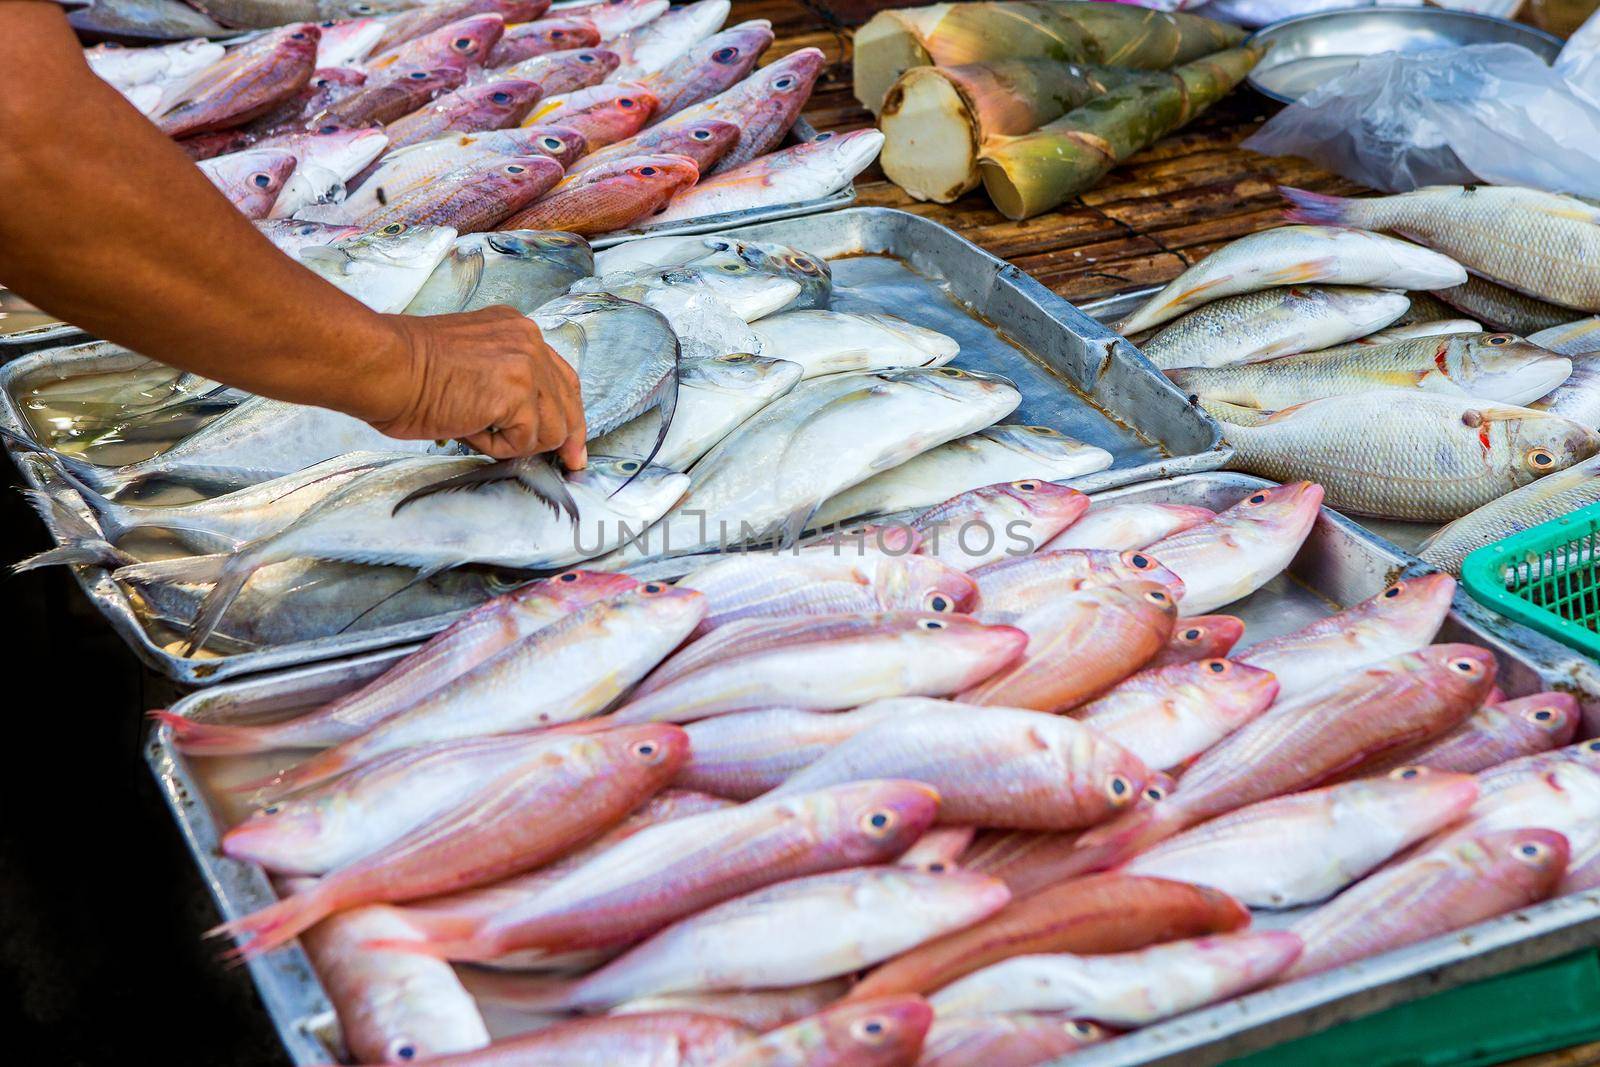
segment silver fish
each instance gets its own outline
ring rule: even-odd
[[[636,79],[670,65],[694,45],[717,31],[727,18],[731,5],[727,0],[701,0],[669,11],[645,24],[621,34],[611,41],[610,47],[624,58],[615,75],[617,80]]]
[[[1573,319],[1572,311],[1504,287],[1480,277],[1469,277],[1463,284],[1435,290],[1433,294],[1447,303],[1496,329],[1526,335],[1561,325]]]
[[[679,345],[665,317],[648,307],[607,293],[562,296],[545,304],[531,315],[548,342],[579,375],[588,435],[591,439],[609,433],[650,410],[659,413],[658,445],[665,437],[673,420],[678,388]]]
[[[526,315],[564,293],[576,280],[589,276],[593,269],[593,255],[584,239],[571,233],[526,230],[479,233],[458,237],[443,261],[434,270],[405,309],[406,314],[429,315],[471,311],[494,305],[507,305]]]
[[[648,268],[624,274],[604,276],[573,286],[573,292],[610,292],[629,296],[622,289],[632,290],[639,287],[672,289],[718,301],[748,323],[768,315],[790,303],[799,293],[800,284],[784,277],[763,271],[744,263],[725,260],[719,263],[695,263],[665,268]]]
[[[1542,330],[1528,336],[1528,340],[1557,353],[1567,355],[1584,354],[1600,350],[1600,317],[1590,317]]]
[[[405,308],[449,251],[458,234],[453,227],[395,223],[327,244],[299,248],[296,254],[301,264],[379,313],[396,313]]]
[[[1410,304],[1404,294],[1348,287],[1297,286],[1272,289],[1221,299],[1184,315],[1141,344],[1141,350],[1158,368],[1213,367],[1326,348],[1362,337],[1391,324]]]
[[[891,315],[820,310],[797,310],[769,316],[754,323],[752,327],[764,343],[764,353],[800,364],[806,378],[847,371],[888,369],[898,367],[933,367],[945,365],[959,353],[960,345],[951,337]]]
[[[1571,356],[1573,372],[1562,384],[1543,397],[1528,404],[1530,408],[1569,419],[1587,427],[1600,428],[1600,353],[1588,353]]]
[[[1417,553],[1424,560],[1454,574],[1459,574],[1464,560],[1471,552],[1600,500],[1600,456],[1528,484],[1484,505],[1439,529],[1418,547]]]
[[[791,279],[801,285],[801,292],[792,303],[779,311],[826,308],[830,300],[832,288],[831,270],[826,260],[787,245],[750,241],[719,235],[681,237],[671,236],[644,239],[615,246],[596,255],[596,273],[632,272],[649,267],[667,267],[694,263],[713,264],[736,259],[760,271]]]

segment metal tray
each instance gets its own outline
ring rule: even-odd
[[[1258,992],[1089,1048],[1059,1062],[1065,1067],[1107,1067],[1151,1063],[1202,1067],[1450,987],[1536,963],[1593,943],[1600,934],[1600,892],[1567,897],[1289,985]],[[1399,576],[1429,569],[1326,508],[1290,569],[1247,598],[1221,609],[1245,619],[1250,643],[1284,633],[1373,595]],[[145,755],[222,914],[230,920],[276,899],[261,869],[218,854],[223,829],[192,763],[173,747],[170,726],[151,732]],[[374,677],[408,650],[395,650],[231,683],[188,696],[171,707],[178,714],[221,723],[265,721],[322,703]],[[1485,612],[1460,592],[1438,639],[1474,643],[1493,650],[1500,660],[1502,686],[1513,695],[1549,688],[1570,692],[1583,703],[1591,724],[1600,708],[1600,676],[1574,672],[1568,661],[1522,647],[1523,630]],[[249,963],[269,1013],[295,1063],[324,1062],[339,1047],[331,1006],[298,944]],[[1268,481],[1242,474],[1206,472],[1104,492],[1097,499],[1160,501],[1225,508]]]
[[[867,292],[838,291],[835,306],[849,310],[886,310],[955,336],[964,348],[957,365],[999,372],[1016,381],[1024,396],[1022,407],[1009,419],[1043,424],[1113,452],[1113,468],[1071,482],[1086,491],[1220,467],[1227,457],[1216,423],[1195,408],[1128,343],[1090,319],[1018,269],[985,252],[936,222],[890,208],[856,208],[724,231],[742,237],[791,244],[833,261],[837,291],[866,281],[883,288]],[[183,658],[156,644],[137,619],[126,597],[103,567],[74,567],[80,585],[147,666],[185,686],[200,686],[243,674],[320,661],[417,640],[444,627],[454,616],[446,615],[372,630],[208,659]],[[13,385],[26,376],[78,367],[84,371],[127,353],[117,346],[98,342],[32,353],[0,368],[0,425],[24,434],[28,429],[13,395]],[[49,467],[17,456],[19,467],[32,486],[43,487]]]

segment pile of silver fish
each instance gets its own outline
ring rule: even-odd
[[[1514,187],[1431,187],[1396,196],[1349,200],[1285,188],[1295,224],[1245,236],[1197,263],[1118,325],[1170,379],[1222,422],[1237,468],[1278,480],[1307,478],[1326,487],[1329,505],[1352,514],[1448,525],[1423,545],[1422,557],[1456,573],[1469,551],[1600,498],[1596,456],[1600,438],[1600,289],[1593,266],[1600,253],[1600,208],[1570,197]]]
[[[155,712],[238,811],[221,849],[278,879],[280,900],[218,928],[249,959],[301,939],[337,1010],[349,1055],[359,1062],[591,1064],[1023,1067],[1272,983],[1293,981],[1600,882],[1600,742],[1575,743],[1577,701],[1558,692],[1506,697],[1489,650],[1434,642],[1456,588],[1444,573],[1410,578],[1300,630],[1251,643],[1239,618],[1215,612],[1261,588],[1289,565],[1321,516],[1322,488],[1305,482],[1256,489],[1224,510],[1091,498],[1041,478],[980,486],[898,522],[790,551],[749,552],[701,565],[673,584],[594,570],[568,570],[491,601],[357,689],[278,722],[222,724]],[[1030,540],[993,557],[963,534],[1026,528]],[[1289,923],[1252,924],[1252,912],[1291,910]]]
[[[723,29],[730,0],[704,0],[669,10],[666,0],[609,0],[551,8],[549,0],[443,0],[363,17],[292,22],[228,46],[203,38],[150,47],[99,46],[85,51],[92,68],[189,151],[210,179],[279,246],[340,286],[373,259],[409,261],[420,282],[458,236],[490,230],[538,229],[597,235],[629,227],[820,199],[843,188],[876,157],[882,138],[875,130],[824,136],[781,149],[823,68],[823,54],[810,47],[755,70],[774,34],[760,18]],[[406,302],[397,296],[374,306],[397,312]]]
[[[999,376],[951,365],[961,346],[947,335],[890,315],[834,311],[828,261],[791,247],[716,236],[653,237],[594,254],[580,236],[551,231],[495,231],[456,238],[418,288],[393,261],[370,260],[364,284],[369,295],[416,289],[405,310],[424,315],[506,303],[529,315],[579,375],[593,461],[581,472],[561,473],[544,457],[498,464],[449,444],[394,441],[346,415],[244,395],[190,375],[51,381],[26,402],[48,405],[35,438],[16,442],[46,462],[51,488],[32,495],[61,546],[22,565],[96,563],[109,567],[158,643],[183,655],[223,655],[458,612],[537,576],[585,562],[596,570],[694,569],[693,555],[798,543],[933,505],[998,481],[1041,486],[1106,469],[1112,454],[1044,427],[1004,421],[1021,400],[1016,386]],[[1023,524],[941,546],[939,555],[1002,558],[1017,536],[1043,538]],[[143,440],[135,462],[99,458]],[[1027,506],[1002,494],[993,503],[1027,520]],[[182,503],[160,495],[174,486],[188,495]]]

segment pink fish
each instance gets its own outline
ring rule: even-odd
[[[726,171],[765,153],[780,144],[810,97],[812,89],[826,62],[824,54],[818,48],[802,48],[756,71],[729,89],[677,113],[670,121],[691,122],[713,117],[735,122],[743,131],[738,145],[713,169],[717,172]]]
[[[994,1013],[936,1018],[926,1037],[918,1067],[971,1067],[977,1063],[987,1067],[1035,1067],[1072,1054],[1089,1045],[1106,1039],[1111,1034],[1096,1024],[1072,1018],[1064,1013]]]
[[[681,787],[737,799],[751,799],[781,785],[789,777],[880,718],[870,704],[862,709],[840,712],[820,712],[789,708],[775,708],[714,716],[686,726],[691,739],[691,755],[677,781]]]
[[[660,154],[678,155],[694,160],[699,173],[707,172],[737,142],[740,132],[739,127],[732,123],[715,119],[706,119],[695,123],[679,126],[650,128],[600,150],[582,161],[572,173],[584,174],[607,164],[615,165],[634,156]]]
[[[940,873],[957,868],[961,856],[970,845],[977,833],[976,826],[940,826],[930,830],[898,859],[897,864],[934,873]]]
[[[630,158],[608,166],[616,168],[602,173],[597,169],[584,174],[582,181],[559,187],[503,222],[502,229],[560,230],[587,236],[608,233],[641,222],[673,196],[675,192],[695,182],[699,167],[688,157],[656,155]]]
[[[1398,654],[1425,646],[1433,639],[1449,610],[1457,583],[1447,574],[1434,574],[1396,581],[1375,596],[1286,635],[1259,642],[1236,657],[1240,662],[1270,670],[1279,678],[1282,699],[1298,698],[1353,671]]]
[[[247,217],[254,220],[267,217],[298,162],[295,153],[279,148],[247,150],[218,156],[203,161],[198,165],[208,179]]]
[[[1040,547],[1079,519],[1090,506],[1090,497],[1074,489],[1042,479],[1026,479],[1015,482],[994,484],[965,492],[921,513],[912,524],[925,537],[918,553],[933,556],[952,566],[969,570],[1004,559],[1010,547],[1000,533],[1019,533],[1031,546]],[[994,533],[994,537],[961,537],[962,529],[976,526]]]
[[[371,76],[355,91],[331,100],[323,108],[305,116],[305,126],[319,128],[326,126],[357,127],[391,122],[422,107],[430,100],[463,84],[467,75],[467,66],[462,60],[456,59],[429,65],[396,67]]]
[[[856,780],[901,778],[925,782],[940,793],[940,819],[949,824],[1037,830],[1071,830],[1098,823],[1134,803],[1149,773],[1137,757],[1072,719],[1004,707],[977,708],[921,698],[876,705],[885,711],[878,720],[791,777],[771,795],[787,795]]]
[[[774,36],[769,23],[747,22],[730,28],[699,42],[664,68],[641,78],[640,83],[658,97],[657,121],[727,90],[750,73],[757,61],[771,44]]]
[[[910,1067],[921,1062],[918,1057],[933,1017],[931,1007],[921,997],[888,997],[838,1005],[764,1035],[717,1062],[713,1067],[782,1067],[802,1064],[806,1067]]]
[[[402,37],[392,29],[378,44],[372,57],[362,64],[369,74],[391,69],[427,67],[456,62],[472,67],[483,65],[502,36],[506,20],[497,12],[464,15],[443,23],[435,21],[429,29],[408,37]],[[430,18],[449,17],[448,8],[426,8],[416,14],[431,13]]]
[[[686,1011],[732,1020],[760,1032],[770,1031],[822,1011],[844,996],[850,986],[849,979],[835,979],[799,986],[776,989],[658,996],[624,1002],[609,1011],[612,1016],[645,1012]]]
[[[1147,669],[1155,669],[1200,660],[1227,657],[1244,633],[1244,622],[1236,617],[1225,615],[1201,615],[1186,618],[1176,627],[1167,645],[1150,663]]]
[[[978,592],[977,611],[994,622],[1013,622],[1022,614],[1047,607],[1070,593],[1120,582],[1144,580],[1160,583],[1176,598],[1181,598],[1185,589],[1180,578],[1142,550],[1117,553],[1101,550],[1075,550],[1043,552],[1007,558],[972,569]]]
[[[1219,888],[1253,908],[1289,908],[1318,902],[1335,894],[1413,844],[1464,817],[1478,796],[1477,784],[1470,776],[1413,769],[1385,778],[1370,778],[1263,801],[1203,823],[1142,853],[1120,869],[1125,873],[1167,878]]]
[[[1041,551],[1068,549],[1099,549],[1117,551],[1139,549],[1215,518],[1215,512],[1202,507],[1181,504],[1121,502],[1113,498],[1092,505],[1080,519],[1041,546]]]
[[[559,12],[562,17],[581,18],[592,22],[600,32],[602,41],[611,39],[651,22],[668,11],[668,0],[595,0],[595,2],[565,6]]]
[[[320,31],[311,23],[294,23],[272,31],[236,47],[205,72],[185,93],[182,99],[162,113],[156,123],[163,132],[174,137],[242,125],[298,93],[308,82],[315,67]]]
[[[1128,750],[1154,770],[1173,770],[1197,756],[1240,727],[1256,718],[1274,702],[1279,684],[1270,672],[1218,658],[1139,672],[1100,698],[1075,710],[1074,715],[1107,738]]]
[[[601,83],[615,70],[620,61],[616,53],[596,48],[573,48],[567,50],[548,52],[501,68],[475,73],[472,79],[480,81],[494,81],[504,79],[525,79],[538,83],[546,97],[569,93]]]
[[[386,129],[390,139],[389,151],[452,133],[472,133],[517,125],[542,97],[543,90],[538,82],[518,79],[498,79],[488,83],[466,86],[441,96],[422,108],[390,124]]]
[[[501,39],[493,48],[485,65],[490,68],[504,68],[550,52],[594,48],[600,44],[600,33],[593,23],[584,19],[568,18],[550,18],[507,26]]]
[[[379,851],[323,877],[313,887],[218,927],[213,934],[249,938],[237,950],[237,956],[250,959],[280,946],[330,914],[359,905],[410,900],[490,882],[543,864],[608,828],[673,778],[687,753],[688,737],[677,727],[653,724],[562,736],[544,760],[487,782],[469,802]]]
[[[377,210],[364,214],[357,220],[372,230],[390,225],[442,225],[454,227],[460,234],[522,227],[498,225],[552,188],[562,178],[562,169],[556,161],[545,155],[488,157],[471,160],[425,184],[403,192]]]
[[[747,1045],[755,1036],[752,1030],[736,1022],[706,1014],[684,1011],[657,1012],[570,1020],[502,1040],[479,1050],[427,1059],[431,1067],[620,1067],[633,1064],[647,1064],[651,1067],[706,1067]]]
[[[1479,772],[1517,758],[1563,746],[1571,740],[1581,717],[1576,699],[1564,693],[1544,692],[1513,700],[1486,704],[1454,729],[1419,748],[1400,753],[1370,768],[1374,773],[1413,763],[1440,771]]]
[[[1367,878],[1292,926],[1305,943],[1305,953],[1281,978],[1289,981],[1456,930],[1548,898],[1561,878],[1569,856],[1569,845],[1561,834],[1545,829],[1506,829],[1469,837],[1429,850]]]

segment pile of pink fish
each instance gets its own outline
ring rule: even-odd
[[[909,524],[780,553],[726,556],[670,583],[582,570],[539,580],[476,610],[360,688],[295,717],[263,725],[212,724],[157,712],[189,755],[249,758],[256,771],[236,789],[259,807],[226,833],[223,850],[279,877],[282,900],[221,927],[248,959],[300,938],[336,1007],[355,1060],[498,1065],[1028,1065],[1271,984],[1292,981],[1600,882],[1600,742],[1573,743],[1580,709],[1566,694],[1505,695],[1491,651],[1436,640],[1456,587],[1446,574],[1406,578],[1330,617],[1261,641],[1222,609],[1279,578],[1317,525],[1323,491],[1311,482],[1261,488],[1223,510],[1090,497],[1040,479],[965,492]],[[952,526],[1013,524],[1021,506],[1034,552],[968,557]],[[1289,924],[1252,925],[1252,911],[1304,908]]]
[[[494,229],[542,229],[597,235],[659,218],[671,220],[814,199],[840,189],[875,157],[882,138],[874,131],[824,137],[777,151],[808,99],[825,62],[819,49],[803,49],[756,70],[774,35],[765,19],[723,28],[730,0],[705,0],[669,10],[666,0],[598,0],[550,10],[549,0],[445,0],[386,16],[281,26],[228,48],[201,40],[143,49],[102,46],[86,53],[92,67],[185,148],[229,198],[252,219],[289,218],[376,230],[388,226],[448,225],[463,234]]]

